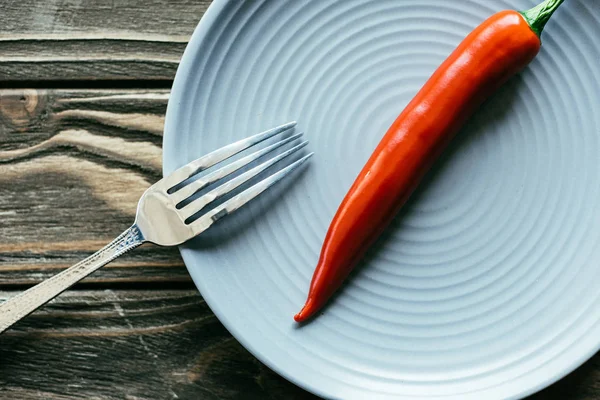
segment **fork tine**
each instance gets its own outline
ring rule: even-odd
[[[174,187],[194,175],[222,161],[280,133],[285,132],[298,124],[294,121],[274,128],[255,135],[241,140],[216,150],[202,157],[191,162],[180,168],[164,179],[164,183],[169,191]]]
[[[297,139],[302,136],[302,132],[279,141],[253,153],[220,168],[185,186],[171,195],[175,204],[178,204],[204,188],[220,179],[230,175],[252,162],[277,149]]]
[[[309,141],[305,141],[293,147],[247,171],[231,180],[221,185],[209,192],[191,202],[180,210],[180,214],[183,219],[186,220],[201,210],[210,203],[235,189],[256,176],[271,166],[301,149],[307,145]]]
[[[197,220],[190,224],[195,236],[198,235],[210,227],[213,223],[227,215],[232,213],[256,197],[299,167],[315,153],[311,153],[298,160],[240,193],[204,215]]]

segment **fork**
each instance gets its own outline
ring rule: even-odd
[[[307,141],[301,142],[251,168],[251,164],[301,137],[302,132],[285,138],[283,133],[290,132],[297,123],[291,122],[223,147],[187,164],[148,188],[140,198],[134,223],[113,241],[86,259],[5,302],[0,305],[0,335],[8,328],[76,283],[123,254],[147,242],[163,246],[174,246],[179,245],[207,230],[212,224],[241,207],[302,165],[312,154],[305,155],[233,196],[220,204],[214,204],[217,199],[229,194],[234,194],[236,189],[307,145]],[[280,138],[274,143],[225,165],[194,180],[190,178],[276,135]],[[198,197],[193,196],[204,189],[208,192]],[[199,213],[207,208],[211,209],[194,219]]]

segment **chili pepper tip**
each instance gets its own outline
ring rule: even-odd
[[[294,316],[294,320],[299,323],[304,322],[310,318],[311,317],[312,317],[316,310],[315,306],[314,308],[314,303],[312,299],[309,299],[299,313],[298,313]]]

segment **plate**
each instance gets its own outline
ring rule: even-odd
[[[234,336],[259,359],[292,382],[323,397],[350,399],[515,399],[534,392],[561,378],[594,354],[600,346],[600,48],[600,9],[583,0],[568,0],[545,28],[542,51],[533,63],[492,98],[470,122],[334,301],[311,323],[299,328],[291,318],[302,307],[325,233],[340,201],[387,128],[425,81],[468,32],[490,15],[502,9],[529,9],[535,0],[264,0],[242,1],[215,0],[195,31],[177,73],[167,113],[164,144],[164,173],[216,148],[293,119],[298,121],[316,155],[307,168],[180,250],[191,275],[212,310]]]

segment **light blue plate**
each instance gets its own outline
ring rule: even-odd
[[[327,227],[347,189],[392,121],[435,69],[469,31],[494,12],[507,8],[528,9],[537,0],[215,0],[196,30],[179,67],[168,109],[164,146],[165,173],[213,149],[290,120],[297,120],[316,154],[309,167],[181,250],[195,283],[214,312],[237,339],[264,363],[297,384],[324,397],[350,399],[500,399],[521,397],[545,387],[579,366],[600,348],[600,7],[587,0],[567,0],[547,26],[540,55],[526,71],[511,81],[476,115],[338,297],[314,322],[299,329],[291,319],[303,304]]]

